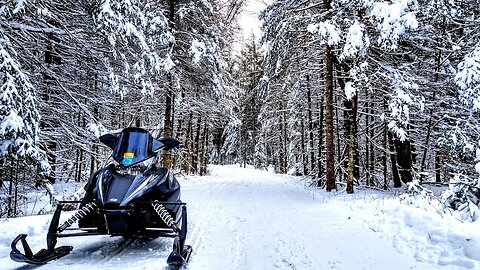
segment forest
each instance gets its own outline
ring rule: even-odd
[[[144,127],[158,137],[174,137],[182,143],[180,151],[172,156],[164,155],[164,163],[182,173],[204,175],[208,173],[207,164],[238,164],[307,178],[311,185],[331,191],[345,188],[347,193],[354,193],[356,186],[384,190],[406,186],[412,194],[430,194],[424,185],[437,185],[446,188],[440,198],[445,206],[462,212],[467,221],[479,218],[480,180],[480,4],[478,0],[320,0],[274,0],[260,13],[262,36],[247,36],[239,49],[234,46],[241,28],[238,19],[247,0],[59,0],[3,0],[0,6],[0,217],[24,216],[20,206],[26,203],[28,191],[40,189],[52,194],[52,183],[73,181],[84,183],[110,154],[97,139],[106,132],[118,132],[127,126]]]

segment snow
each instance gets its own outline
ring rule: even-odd
[[[459,95],[462,102],[466,105],[472,106],[472,110],[476,111],[480,110],[480,46],[478,46],[470,53],[464,56],[464,60],[458,66],[458,72],[455,77],[455,82],[459,88]]]
[[[95,123],[91,122],[93,123],[88,123],[86,126],[86,130],[90,136],[94,138],[98,138],[103,135],[108,133],[108,130],[100,123]]]
[[[415,1],[409,0],[397,0],[392,3],[384,2],[377,2],[373,3],[369,16],[375,19],[377,23],[377,29],[381,32],[377,42],[383,47],[388,49],[395,50],[397,47],[397,42],[400,36],[404,34],[407,29],[415,29],[419,26],[414,13],[410,11],[415,5]]]
[[[344,45],[342,54],[340,56],[340,60],[354,58],[359,54],[361,55],[365,55],[367,50],[370,45],[369,38],[364,32],[364,25],[359,23],[358,21],[355,21],[353,25],[349,27],[346,39],[345,45]]]
[[[202,57],[206,52],[206,48],[205,43],[194,39],[192,42],[191,47],[189,52],[193,59],[193,62],[198,65],[200,62],[202,58]]]
[[[402,203],[395,197],[393,192],[383,192],[357,188],[356,193],[350,196],[341,191],[330,193],[309,186],[300,178],[247,168],[233,166],[210,166],[210,175],[202,177],[196,176],[180,177],[183,200],[188,204],[189,228],[187,243],[192,245],[194,250],[188,269],[345,269],[480,269],[480,234],[477,223],[461,223],[451,215],[438,213]],[[166,269],[165,260],[171,250],[171,239],[125,239],[120,237],[96,236],[60,239],[58,245],[74,245],[75,249],[70,255],[41,267],[38,269],[117,269]],[[32,216],[13,219],[0,219],[0,263],[3,269],[14,269],[23,266],[9,259],[10,242],[18,233],[29,233],[28,239],[35,251],[43,247],[50,216]]]
[[[13,9],[13,14],[15,14],[25,10],[25,2],[28,2],[25,0],[16,0],[16,6],[14,10]]]
[[[21,132],[24,128],[25,124],[24,126],[23,119],[14,111],[16,110],[11,110],[9,114],[5,116],[0,125],[0,133],[2,136],[10,132]]]
[[[345,86],[345,91],[346,99],[349,100],[350,100],[356,95],[357,91],[352,82],[347,82]]]
[[[319,22],[321,23],[313,24],[309,24],[307,27],[307,31],[312,34],[319,34],[322,40],[322,43],[325,42],[329,45],[336,45],[340,43],[341,39],[339,31],[339,29],[337,29],[335,25],[329,22]]]

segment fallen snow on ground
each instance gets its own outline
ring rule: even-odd
[[[401,253],[414,258],[419,261],[432,263],[441,266],[450,266],[455,269],[480,269],[480,223],[463,223],[447,213],[429,211],[401,204],[397,198],[384,199],[374,194],[367,194],[362,202],[358,200],[344,204],[337,204],[338,209],[345,209],[346,204],[350,206],[350,211],[346,212],[356,221],[364,224],[364,227],[376,232],[379,236],[389,240],[396,249]]]
[[[329,193],[305,185],[302,179],[258,170],[241,168],[237,166],[210,166],[210,176],[198,177],[179,177],[182,184],[182,199],[188,204],[189,228],[187,243],[192,245],[194,250],[188,269],[192,270],[259,269],[409,269],[480,269],[480,232],[478,223],[462,223],[449,216],[426,211],[402,204],[390,194],[368,190],[358,190],[353,196],[342,193]],[[98,236],[60,239],[58,245],[72,245],[76,248],[70,255],[38,268],[46,269],[163,269],[172,244],[171,239],[125,239],[121,237]],[[18,233],[27,233],[33,250],[37,250],[44,247],[50,216],[34,216],[12,219],[0,219],[0,269],[32,269],[9,259],[10,242]]]

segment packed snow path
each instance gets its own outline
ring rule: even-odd
[[[431,269],[431,266],[420,268],[421,264],[414,260],[398,253],[390,244],[380,239],[372,232],[349,221],[348,216],[340,215],[320,198],[316,198],[299,183],[289,177],[256,170],[249,170],[232,167],[228,169],[214,170],[210,181],[200,182],[187,188],[183,195],[185,199],[196,198],[200,203],[189,201],[192,222],[188,241],[193,245],[195,251],[189,269],[345,269]]]
[[[416,261],[413,256],[409,256],[399,253],[390,240],[383,238],[353,217],[351,195],[345,195],[341,198],[305,186],[297,179],[283,175],[276,175],[269,172],[250,169],[243,169],[236,166],[213,166],[210,176],[181,178],[182,186],[182,199],[188,204],[189,228],[187,243],[193,246],[194,251],[188,269],[193,270],[260,269],[319,269],[439,269],[439,265]],[[75,245],[72,254],[37,269],[164,269],[166,258],[171,250],[171,239],[126,239],[119,237],[98,236],[59,239],[59,245]],[[0,221],[1,232],[6,232],[0,236],[0,269],[31,269],[36,268],[10,261],[8,255],[10,242],[17,233],[28,233],[33,250],[38,250],[45,245],[45,238],[50,216],[39,216],[14,219]],[[457,265],[448,265],[440,269],[464,269]],[[475,264],[467,265],[469,269]]]

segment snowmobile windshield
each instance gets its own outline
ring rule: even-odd
[[[115,161],[122,165],[126,167],[139,163],[155,155],[155,154],[152,148],[153,138],[147,131],[139,129],[124,129],[120,134],[118,143],[114,149],[113,157]]]

